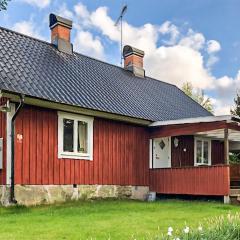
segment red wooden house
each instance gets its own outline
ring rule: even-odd
[[[127,197],[135,199],[144,199],[150,191],[162,194],[170,194],[222,196],[227,200],[230,192],[229,150],[240,149],[239,119],[231,116],[215,117],[173,85],[147,77],[143,65],[144,52],[127,45],[123,49],[124,69],[74,52],[71,40],[72,21],[50,14],[51,43],[38,40],[0,27],[0,87],[1,91],[0,136],[0,167],[1,201],[4,205],[10,201],[28,205],[33,204],[48,203],[70,199],[109,197]]]

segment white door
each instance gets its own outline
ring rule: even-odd
[[[171,167],[171,137],[167,137],[165,138],[158,138],[153,140],[153,168],[167,168]]]

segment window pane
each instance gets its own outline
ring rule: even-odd
[[[198,140],[197,141],[197,156],[195,157],[197,157],[196,161],[198,162],[196,163],[202,163],[202,141]]]
[[[66,152],[72,152],[74,151],[73,147],[74,125],[74,121],[69,119],[63,119],[63,151]]]
[[[77,146],[78,152],[83,153],[87,153],[88,151],[87,147],[88,145],[87,138],[88,140],[88,134],[87,129],[88,131],[88,125],[87,123],[82,121],[78,121],[78,148]]]
[[[203,157],[203,162],[206,164],[208,164],[209,153],[208,152],[208,143],[209,145],[208,141],[204,141]]]

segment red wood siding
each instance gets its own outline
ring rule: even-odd
[[[0,112],[0,138],[3,138],[3,169],[0,170],[0,184],[6,184],[6,113],[2,112]],[[4,105],[7,101],[7,99],[5,98],[1,98],[0,101],[0,105]]]
[[[179,141],[179,145],[176,149],[174,146],[174,138],[176,137],[172,137],[171,150],[171,155],[172,167],[179,167],[194,166],[194,136],[189,136],[185,135],[187,136],[177,136],[177,137]],[[220,141],[216,140],[212,140],[212,151],[211,153],[212,165],[224,164],[224,143]],[[184,152],[184,147],[186,150],[186,152]]]
[[[194,166],[194,136],[177,136],[178,140],[179,140],[179,144],[177,148],[174,145],[174,141],[175,137],[172,137],[171,146],[171,157],[172,167],[177,167]],[[186,151],[183,150],[186,149]]]
[[[214,140],[212,142],[212,156],[211,154],[212,161],[212,165],[223,164],[224,164],[224,143],[220,141]]]
[[[57,111],[40,108],[34,108],[26,105],[19,115],[16,121],[16,139],[18,133],[23,135],[23,141],[16,140],[15,173],[15,178],[16,184],[110,184],[133,185],[145,186],[149,184],[149,164],[148,145],[149,147],[147,128],[112,121],[94,118],[94,150],[93,161],[68,159],[58,159],[57,154],[57,137],[58,133],[57,120]]]
[[[229,166],[223,165],[222,166],[203,167],[180,168],[164,169],[156,169],[150,170],[150,190],[158,193],[169,194],[176,194],[199,195],[214,195],[218,196],[229,195],[230,184],[229,171]]]

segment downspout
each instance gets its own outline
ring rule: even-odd
[[[14,178],[14,173],[15,155],[15,121],[19,113],[23,107],[24,105],[24,96],[22,93],[20,96],[20,102],[11,120],[11,184],[10,189],[11,187],[10,194],[10,202],[13,203],[17,203],[17,201],[15,199],[14,187],[15,183]]]

